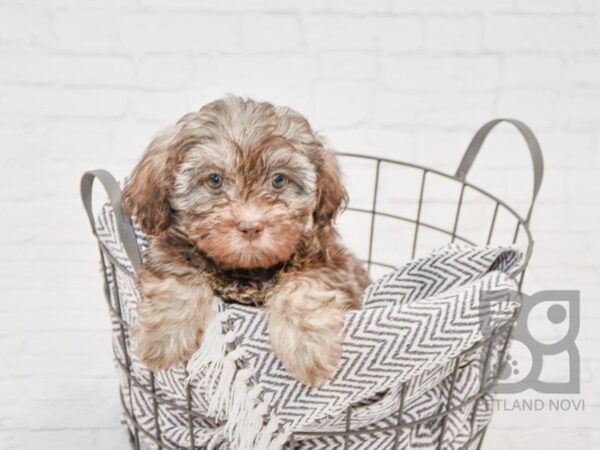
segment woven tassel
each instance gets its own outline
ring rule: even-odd
[[[269,450],[272,443],[274,434],[276,433],[279,427],[278,420],[274,417],[272,417],[267,424],[261,431],[256,442],[256,449],[265,450]]]
[[[224,326],[229,317],[226,311],[218,312],[205,331],[201,346],[188,362],[187,367],[188,375],[186,382],[196,379],[199,387],[203,387],[210,400],[207,409],[207,415],[227,422],[213,435],[207,445],[208,449],[217,447],[225,438],[235,450],[263,450],[280,449],[285,441],[285,436],[278,436],[274,441],[273,434],[278,428],[278,421],[273,418],[265,427],[264,420],[268,410],[267,404],[259,400],[261,389],[258,385],[251,387],[250,380],[254,371],[248,368],[238,369],[237,361],[245,355],[243,348],[236,348],[228,352],[228,344],[234,343],[235,335],[231,332],[223,333]]]
[[[227,346],[235,340],[234,332],[223,333],[224,325],[229,317],[227,310],[217,313],[205,331],[201,346],[188,362],[187,366],[188,376],[185,382],[189,383],[193,379],[197,379],[199,386],[203,388],[210,401],[207,410],[207,414],[219,420],[226,420],[227,416],[232,383],[237,369],[236,362],[243,354],[242,349],[236,349],[227,353]]]
[[[208,415],[212,416],[220,420],[224,420],[228,419],[230,412],[234,389],[234,379],[237,369],[236,361],[243,356],[244,351],[238,348],[230,352],[220,361],[221,369],[220,373],[212,375],[216,377],[218,381],[215,388],[206,392],[209,396],[210,400],[207,410]]]
[[[250,387],[249,384],[253,372],[248,369],[243,369],[238,372],[233,385],[232,393],[230,397],[230,404],[228,418],[225,428],[225,433],[232,447],[238,450],[267,450],[270,443],[270,438],[265,438],[266,428],[264,424],[264,420],[268,410],[267,404],[260,401],[259,397],[262,389],[257,385]]]
[[[193,354],[187,364],[187,369],[188,375],[185,383],[189,383],[192,378],[200,378],[200,385],[204,387],[209,392],[213,390],[216,378],[221,371],[226,351],[227,340],[226,336],[223,332],[223,325],[226,321],[228,317],[228,312],[218,312],[205,330],[200,348]]]
[[[289,433],[280,433],[272,440],[268,448],[265,448],[265,450],[281,450],[288,439]]]

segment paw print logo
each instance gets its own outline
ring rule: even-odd
[[[519,341],[513,340],[511,344],[510,352],[507,352],[503,366],[499,376],[500,384],[514,384],[523,383],[532,369],[532,365],[533,359],[529,348]]]
[[[516,359],[512,358],[512,355],[508,354],[504,367],[500,376],[500,379],[505,380],[510,378],[514,375],[515,376],[519,375],[518,362]]]
[[[576,339],[580,326],[579,291],[543,291],[531,296],[522,294],[522,309],[513,331],[510,351],[505,360],[498,387],[498,393],[516,393],[531,389],[544,393],[579,393],[580,385],[579,373],[580,357],[576,344]]]

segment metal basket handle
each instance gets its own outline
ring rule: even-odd
[[[525,224],[529,223],[534,205],[543,179],[544,166],[542,152],[538,141],[531,129],[524,123],[517,119],[498,119],[492,120],[483,125],[476,133],[472,139],[460,163],[454,178],[464,182],[467,175],[474,161],[480,150],[483,143],[492,129],[500,123],[505,122],[515,126],[525,140],[531,156],[533,164],[533,194],[529,209],[525,220]]]
[[[108,195],[110,203],[114,211],[119,237],[128,258],[136,274],[141,270],[142,264],[142,259],[140,254],[134,229],[132,224],[128,217],[124,215],[120,205],[121,190],[119,184],[107,170],[99,169],[85,172],[81,179],[80,188],[82,201],[94,235],[97,237],[97,232],[95,226],[95,221],[92,209],[92,188],[95,179],[98,179],[103,186]]]

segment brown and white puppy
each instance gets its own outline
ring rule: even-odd
[[[122,194],[122,204],[126,213],[133,216],[150,239],[150,248],[144,256],[144,267],[138,279],[143,298],[138,307],[138,321],[133,333],[140,359],[152,370],[164,369],[189,358],[199,347],[203,333],[213,315],[212,304],[215,293],[227,300],[256,304],[266,307],[272,349],[290,373],[305,384],[319,385],[330,377],[339,362],[343,337],[343,315],[346,310],[359,308],[359,298],[370,279],[361,264],[340,242],[332,222],[345,203],[347,197],[333,152],[326,149],[305,118],[291,109],[234,97],[227,97],[204,106],[199,112],[187,114],[153,141],[134,171]]]

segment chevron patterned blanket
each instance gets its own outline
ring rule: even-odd
[[[129,384],[123,375],[121,387],[124,397],[133,399],[125,407],[151,434],[158,428],[164,440],[179,448],[189,446],[191,429],[196,446],[242,450],[281,449],[292,432],[345,430],[347,417],[344,410],[353,405],[352,429],[390,428],[400,420],[406,423],[429,417],[470,397],[480,389],[481,352],[470,353],[454,377],[450,377],[456,358],[511,319],[519,308],[518,289],[511,277],[523,264],[521,251],[512,247],[474,247],[450,244],[385,275],[370,286],[363,295],[363,309],[347,313],[342,361],[332,380],[319,389],[308,387],[291,378],[270,350],[268,331],[263,311],[252,307],[226,303],[215,298],[216,317],[206,334],[201,347],[187,364],[157,373],[151,381],[149,371],[136,359],[134,343],[127,338],[129,370],[142,385],[150,386],[173,403],[174,408],[162,408],[155,419],[155,406],[148,390]],[[397,436],[393,428],[368,439],[353,434],[348,440],[335,435],[297,440],[296,449],[390,449],[399,438],[401,449],[436,448],[442,426],[439,420],[416,425]],[[443,448],[456,449],[464,445],[476,430],[486,425],[491,418],[490,393],[480,401],[450,413],[445,428]],[[133,280],[117,272],[108,274],[110,292],[118,291],[123,319],[128,324],[135,322],[135,309],[139,296]],[[116,260],[127,268],[131,268],[119,241],[111,208],[106,204],[97,222],[98,237]],[[119,339],[121,324],[114,319],[114,347],[117,360],[126,360]],[[189,403],[198,416],[192,428],[183,409]],[[397,417],[401,388],[405,403],[402,417]],[[497,366],[500,351],[496,348],[489,363]],[[140,248],[147,246],[144,236],[137,230]],[[191,387],[191,399],[186,397],[188,383]],[[478,414],[472,415],[472,407],[478,408]]]

